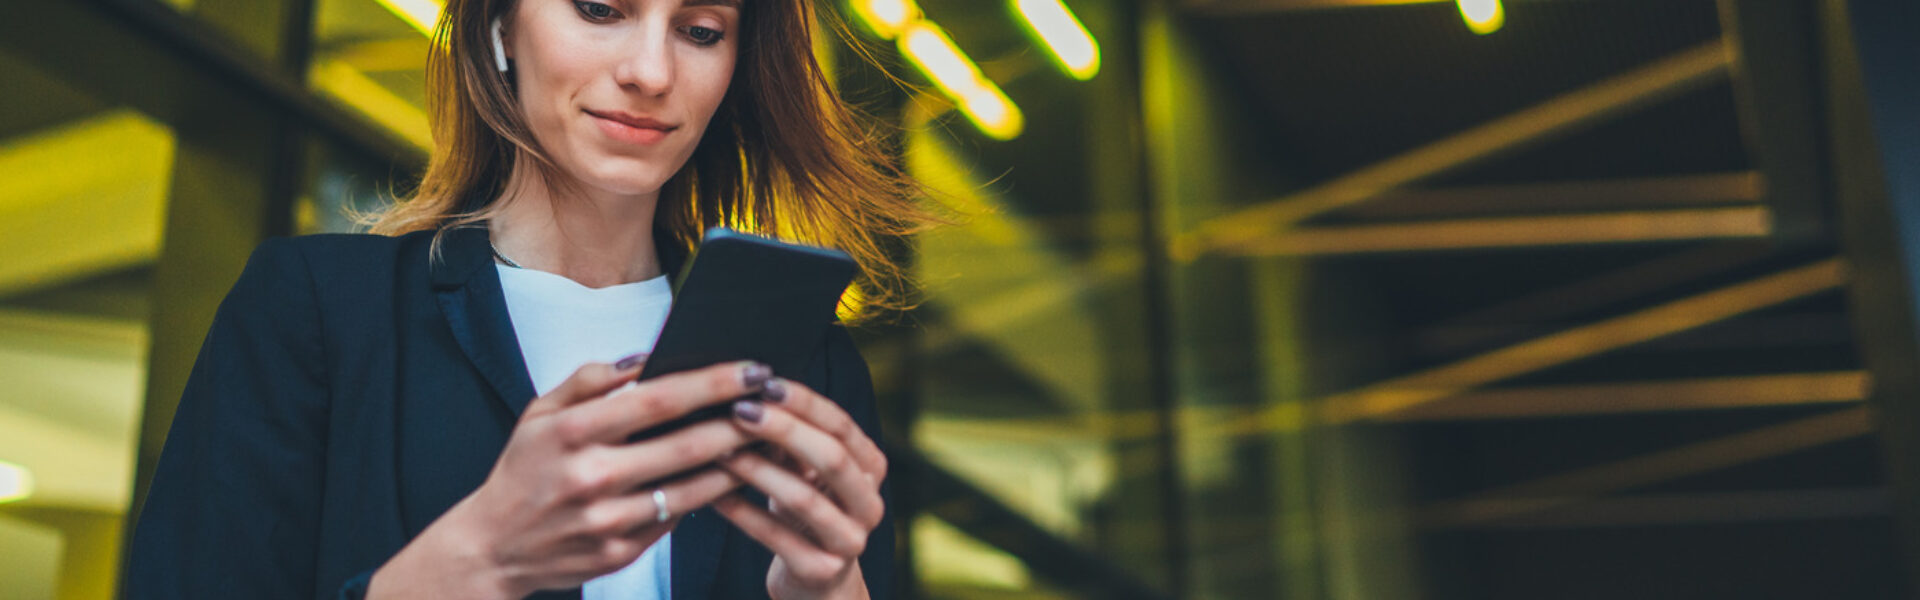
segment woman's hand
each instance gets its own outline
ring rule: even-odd
[[[762,393],[771,375],[767,366],[754,363],[729,363],[627,386],[641,370],[638,359],[615,365],[599,363],[584,366],[557,387],[528,405],[489,477],[374,574],[369,597],[519,598],[538,590],[572,587],[630,564],[677,523],[679,517],[735,490],[740,480],[710,463],[754,439],[724,419],[715,419],[636,443],[626,441],[631,434],[703,407]],[[665,492],[666,510],[656,505],[654,490]],[[661,481],[684,471],[687,476]]]
[[[800,384],[776,378],[765,385],[765,403],[736,402],[735,418],[743,430],[770,443],[769,453],[741,452],[720,461],[722,468],[769,496],[769,507],[762,508],[733,493],[713,503],[720,513],[776,554],[767,578],[768,593],[775,599],[786,600],[821,598],[866,598],[868,594],[858,561],[872,532],[881,521],[886,509],[879,491],[887,470],[887,460],[880,449],[839,405]]]

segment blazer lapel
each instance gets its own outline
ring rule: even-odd
[[[498,274],[492,266],[488,230],[481,226],[447,230],[443,235],[440,257],[432,263],[432,276],[435,293],[455,339],[469,360],[514,415],[519,416],[536,395],[506,304]]]

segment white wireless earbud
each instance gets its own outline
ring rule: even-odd
[[[495,63],[498,71],[503,73],[508,71],[509,67],[505,53],[501,33],[501,22],[498,17],[491,22],[491,36],[493,47]]]

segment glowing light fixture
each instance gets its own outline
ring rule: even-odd
[[[938,26],[924,20],[908,23],[898,41],[899,49],[938,87],[955,101],[957,107],[977,126],[991,138],[1006,140],[1018,136],[1024,127],[1023,117],[1019,110],[994,83],[982,75],[977,67]]]
[[[998,87],[990,84],[973,90],[960,99],[960,106],[963,113],[979,128],[990,137],[1003,141],[1012,139],[1021,134],[1024,128],[1024,118],[1022,113]]]
[[[883,39],[892,40],[911,23],[921,18],[921,12],[914,0],[851,0],[851,6],[856,15],[877,35]]]
[[[1470,30],[1477,34],[1484,35],[1495,32],[1504,25],[1504,11],[1501,0],[1457,0],[1458,9]]]
[[[1090,79],[1098,72],[1100,65],[1099,45],[1072,12],[1059,0],[1014,0],[1016,10],[1030,29],[1051,51],[1059,63],[1073,77],[1080,80]]]
[[[436,0],[376,0],[378,3],[428,37],[432,37],[432,32],[442,8],[442,3]]]
[[[30,496],[33,490],[33,480],[30,472],[23,467],[6,461],[0,461],[0,503],[20,500]]]

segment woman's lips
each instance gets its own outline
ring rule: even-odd
[[[678,127],[666,125],[650,119],[621,114],[598,113],[591,111],[585,112],[595,118],[595,122],[602,132],[614,140],[639,145],[651,145],[659,143],[673,130]]]

